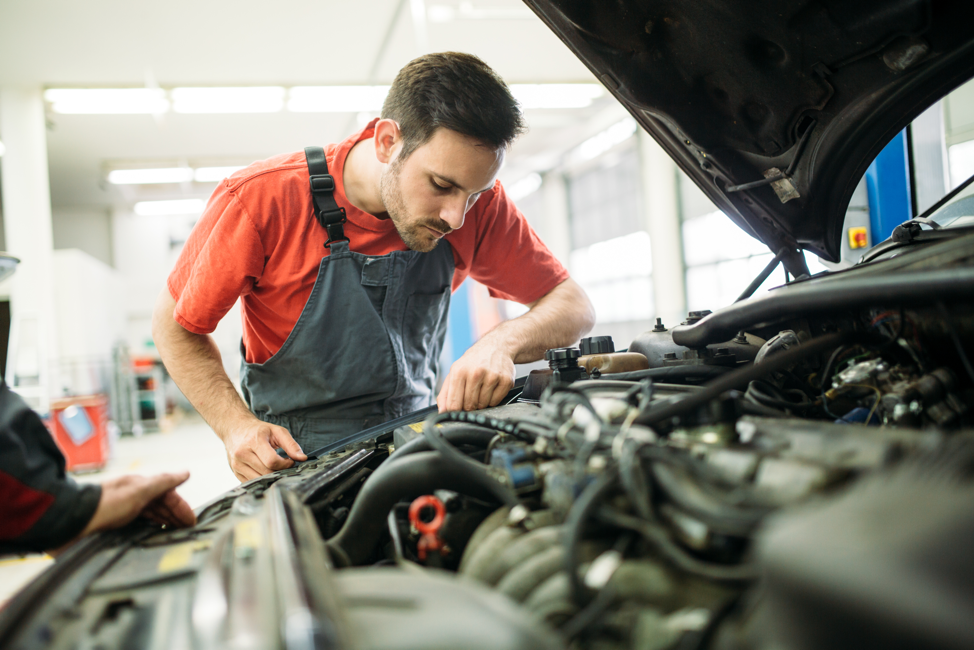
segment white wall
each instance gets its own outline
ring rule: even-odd
[[[113,344],[125,336],[125,316],[121,300],[123,283],[119,273],[101,261],[78,249],[55,250],[53,254],[54,296],[57,306],[57,333],[60,356],[58,376],[53,378],[55,393],[88,394],[107,390],[107,378],[111,368]]]
[[[122,300],[126,321],[126,338],[132,355],[159,356],[152,343],[151,316],[157,297],[166,285],[166,281],[180,254],[189,226],[196,217],[164,216],[139,216],[129,212],[117,211],[112,216],[112,239],[115,264],[122,278]],[[224,365],[230,377],[236,384],[239,376],[239,344],[242,328],[238,302],[224,318],[213,335],[223,357]]]
[[[96,208],[78,208],[70,209],[53,207],[52,214],[53,241],[55,250],[62,249],[78,249],[109,266],[114,266],[112,243],[112,226],[110,213],[106,209]]]

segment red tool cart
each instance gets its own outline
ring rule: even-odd
[[[110,448],[108,433],[108,401],[105,395],[90,395],[51,400],[51,416],[48,423],[56,441],[66,459],[66,467],[68,471],[86,471],[102,469],[109,460]]]

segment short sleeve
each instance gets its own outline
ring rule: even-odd
[[[238,197],[229,190],[225,182],[214,192],[203,214],[191,233],[168,280],[168,288],[176,303],[174,314],[175,321],[191,332],[205,334],[212,332],[241,295],[249,293],[260,278],[264,267],[264,249],[258,231]]]
[[[483,205],[474,205],[478,213],[475,251],[469,269],[469,276],[485,285],[493,297],[527,304],[538,300],[568,278],[568,272],[538,236],[498,182],[493,190],[482,197]]]

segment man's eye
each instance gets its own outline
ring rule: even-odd
[[[448,191],[452,188],[449,186],[445,186],[441,185],[435,181],[431,181],[432,185],[433,185],[434,189],[441,191]]]

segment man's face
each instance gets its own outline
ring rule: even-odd
[[[494,149],[451,130],[439,127],[428,142],[416,149],[404,160],[397,159],[390,163],[380,181],[381,199],[400,236],[410,249],[422,252],[432,251],[443,236],[463,225],[465,215],[483,192],[492,188],[504,161],[504,148]]]

